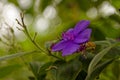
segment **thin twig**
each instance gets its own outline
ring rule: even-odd
[[[37,36],[37,32],[35,32],[33,39],[34,42]]]
[[[63,59],[51,54],[51,55],[45,50],[36,43],[35,40],[37,34],[36,32],[33,38],[32,38],[24,22],[24,14],[22,13],[20,13],[21,20],[21,24],[18,20],[19,19],[16,19],[17,23],[22,27],[24,28],[24,31],[23,31],[31,42],[41,51],[45,53],[49,56],[51,56],[61,60],[63,60]]]
[[[8,55],[1,57],[0,56],[0,61],[12,59],[18,57],[23,56],[27,54],[35,53],[36,52],[41,52],[39,51],[33,50],[35,51],[26,52],[22,52],[9,55]]]

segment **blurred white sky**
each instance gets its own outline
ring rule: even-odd
[[[50,21],[56,17],[57,16],[57,12],[54,6],[55,6],[63,0],[54,0],[53,4],[46,7],[46,8],[43,12],[43,13],[35,17],[37,18],[33,21],[33,17],[32,16],[28,14],[27,16],[26,14],[25,21],[28,26],[32,23],[34,22],[34,27],[37,32],[39,32],[43,33],[48,29],[50,25]],[[17,30],[16,26],[18,26],[15,20],[16,18],[19,19],[19,14],[21,11],[20,9],[13,4],[12,3],[8,3],[7,0],[1,0],[0,3],[0,19],[1,17],[0,22],[1,23],[0,28],[2,27],[3,28],[5,27],[2,25],[5,21],[6,22],[14,28],[15,32],[16,35],[20,35],[21,33],[21,32]],[[92,19],[96,18],[99,14],[99,13],[103,15],[101,16],[108,16],[117,12],[116,11],[115,9],[109,2],[105,1],[100,5],[99,9],[98,9],[94,7],[90,8],[86,13],[87,16]],[[26,9],[30,8],[33,2],[33,0],[17,0],[21,8]],[[5,30],[1,31],[0,30],[0,34],[5,32]],[[98,0],[92,0],[96,2]],[[40,0],[36,0],[39,2],[40,2]]]
[[[90,8],[87,12],[86,14],[89,18],[93,19],[98,17],[96,16],[102,15],[100,16],[106,17],[111,15],[115,13],[117,13],[115,9],[108,1],[104,1],[99,7],[98,9],[95,7]],[[96,2],[98,0],[92,0]]]

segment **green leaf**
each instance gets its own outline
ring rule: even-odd
[[[88,74],[92,74],[91,73],[97,64],[103,57],[103,56],[113,47],[111,46],[106,48],[100,52],[94,57],[90,63],[90,64],[88,68]]]
[[[106,45],[110,46],[111,44],[109,41],[105,40],[101,41],[95,41],[94,43],[97,45]]]
[[[6,76],[10,74],[14,71],[15,71],[22,66],[18,65],[19,64],[13,64],[15,65],[10,65],[3,67],[0,68],[0,78],[6,77]]]
[[[118,43],[116,43],[104,49],[95,56],[90,63],[89,67],[88,68],[88,75],[89,77],[94,70],[96,66],[99,62],[104,56],[105,55],[109,52],[107,51],[110,51],[110,49],[119,45],[120,45],[119,41]]]
[[[92,74],[87,75],[86,79],[84,80],[93,80],[99,76],[99,75],[103,70],[105,68],[111,63],[112,63],[114,59],[110,59],[108,60],[107,60],[96,66],[92,72],[90,73]]]

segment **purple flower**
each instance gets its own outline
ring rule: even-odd
[[[79,22],[78,22],[75,27],[76,28],[72,28],[67,31],[66,32],[62,34],[62,40],[56,44],[52,47],[52,51],[62,51],[62,56],[64,56],[72,54],[78,50],[79,50],[81,46],[80,45],[84,44],[89,41],[91,33],[92,30],[89,28],[87,28],[90,23],[91,22],[87,20],[83,20]]]

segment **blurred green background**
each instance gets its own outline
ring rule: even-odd
[[[36,40],[40,46],[41,45],[44,49],[51,41],[58,39],[61,35],[62,32],[66,31],[69,27],[74,27],[77,22],[81,20],[90,20],[91,22],[90,26],[88,27],[92,28],[92,34],[91,41],[95,41],[104,40],[107,38],[119,39],[120,37],[120,11],[119,13],[120,7],[120,0],[0,0],[0,52],[0,56],[2,56],[19,52],[30,51],[36,49],[34,45],[29,41],[23,32],[17,29],[18,26],[21,30],[22,29],[17,23],[14,19],[20,19],[20,12],[24,12],[25,14],[25,23],[32,37],[36,31],[38,34]],[[29,80],[28,77],[30,78],[33,74],[30,69],[28,65],[31,62],[40,62],[40,64],[44,64],[45,62],[52,61],[52,58],[47,56],[43,53],[42,54],[38,53],[32,53],[34,54],[27,55],[22,57],[9,60],[1,61],[0,62],[0,80]],[[120,80],[120,62],[114,62],[103,71],[100,76],[102,80]]]

